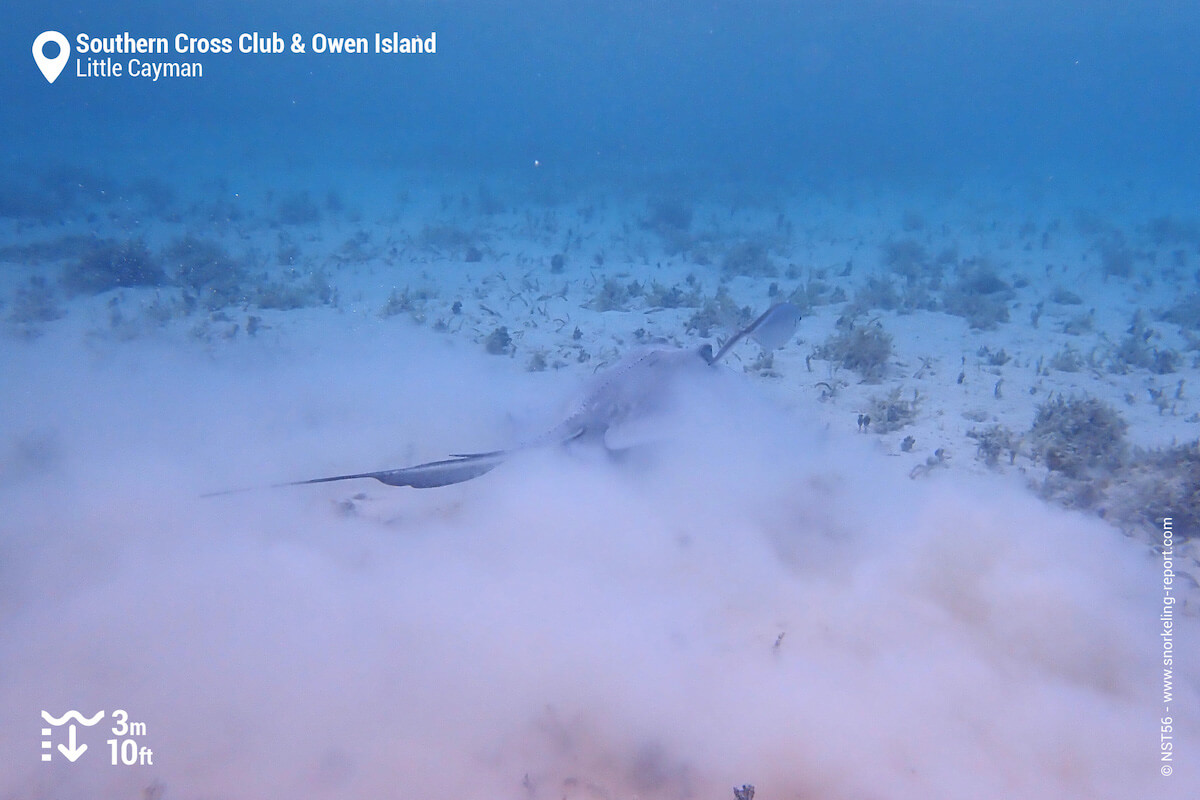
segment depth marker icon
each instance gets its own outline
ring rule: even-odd
[[[60,726],[72,719],[81,725],[89,727],[98,723],[105,715],[105,711],[100,711],[88,719],[77,711],[73,710],[67,712],[58,718],[54,717],[44,710],[40,713],[44,721],[53,726]],[[77,744],[77,726],[73,723],[68,726],[68,741],[67,745],[59,744],[57,750],[73,764],[88,748],[87,744]],[[44,738],[41,744],[43,750],[50,750],[52,744],[49,738],[52,732],[52,728],[42,727],[41,734]],[[50,761],[52,757],[52,752],[43,752],[41,761]]]

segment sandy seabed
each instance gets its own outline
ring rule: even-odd
[[[1030,441],[990,464],[967,433],[998,424],[1022,434],[1050,396],[1095,397],[1121,412],[1129,447],[1166,447],[1196,438],[1195,361],[1187,328],[1152,316],[1194,289],[1195,245],[1161,246],[1154,262],[1137,209],[1118,211],[1096,232],[1078,212],[958,197],[906,204],[886,196],[687,202],[672,232],[662,198],[613,194],[506,203],[504,185],[478,189],[314,201],[316,216],[248,191],[253,213],[216,225],[208,212],[224,201],[200,191],[173,216],[135,228],[155,255],[186,233],[217,242],[246,268],[243,302],[190,307],[186,285],[70,290],[72,258],[32,257],[29,246],[89,228],[83,216],[51,226],[14,222],[8,232],[0,484],[0,797],[341,797],[355,795],[542,798],[725,797],[749,782],[761,798],[1192,797],[1200,781],[1194,550],[1178,536],[1179,603],[1174,608],[1173,777],[1161,776],[1163,562],[1149,525],[1124,526],[1037,496],[1052,471]],[[638,345],[691,347],[729,335],[739,306],[759,309],[808,285],[797,340],[766,361],[749,342],[677,397],[654,447],[617,460],[584,449],[528,451],[478,481],[426,492],[349,482],[200,498],[207,491],[390,467],[505,446],[552,426],[591,374]],[[893,345],[876,374],[863,374],[822,352],[872,279],[908,285],[883,259],[895,241],[917,242],[927,266],[948,248],[947,285],[985,265],[1001,279],[1008,320],[973,330],[970,318],[935,308],[863,308],[857,324],[887,331]],[[76,763],[40,761],[41,710],[111,715],[78,735],[90,748]],[[1148,347],[1178,351],[1175,372],[1108,369],[1137,308],[1147,309]],[[108,741],[116,709],[145,724],[153,765],[111,766]],[[1117,230],[1128,243],[1130,274],[1106,274],[1101,246]],[[773,274],[739,274],[727,254],[756,242]],[[58,318],[20,318],[39,275]],[[728,298],[706,331],[695,316],[722,288]],[[128,209],[107,208],[111,237],[129,236]],[[295,290],[299,308],[264,308],[268,291]],[[879,433],[889,401],[912,416]],[[1075,371],[1047,366],[1066,350],[1082,358]],[[1059,288],[1078,296],[1078,304],[1050,300]],[[1164,269],[1180,248],[1186,267]]]

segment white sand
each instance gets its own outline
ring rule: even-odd
[[[1046,473],[1027,450],[993,468],[976,459],[967,431],[997,422],[1023,433],[1051,393],[1088,393],[1119,409],[1133,444],[1160,447],[1198,436],[1195,352],[1185,353],[1178,374],[1035,371],[1068,344],[1085,354],[1121,340],[1135,307],[1162,308],[1185,290],[1140,261],[1136,279],[1102,281],[1092,243],[1063,210],[1025,195],[810,196],[697,202],[691,229],[717,262],[709,267],[666,252],[658,235],[639,226],[647,197],[492,185],[507,211],[479,214],[477,181],[431,192],[415,181],[341,179],[343,208],[312,225],[276,226],[263,184],[238,190],[251,215],[234,224],[147,219],[132,207],[100,232],[143,235],[154,249],[186,231],[217,238],[263,273],[283,274],[273,254],[294,244],[302,275],[321,269],[338,291],[333,307],[169,316],[178,290],[127,289],[66,302],[63,320],[10,328],[2,352],[0,656],[0,796],[98,797],[165,787],[165,796],[728,797],[733,784],[756,783],[760,797],[1190,797],[1200,737],[1194,590],[1176,622],[1182,674],[1176,688],[1177,776],[1159,776],[1161,563],[1141,530],[1130,537],[1094,517],[1049,507],[1030,490]],[[680,286],[690,273],[705,297],[718,290],[720,253],[743,236],[777,237],[770,257],[803,277],[776,279],[785,294],[818,269],[849,294],[879,267],[881,242],[904,236],[992,261],[1005,281],[1025,275],[1007,324],[982,332],[943,312],[871,312],[896,343],[883,380],[875,384],[809,355],[832,334],[845,304],[815,306],[767,377],[743,371],[759,354],[740,344],[726,370],[679,409],[675,437],[649,459],[620,464],[554,452],[529,454],[473,483],[423,492],[347,483],[199,499],[200,491],[388,467],[505,445],[551,425],[586,377],[644,340],[695,347],[690,308],[601,311],[586,307],[607,278]],[[154,767],[109,767],[107,733],[92,731],[81,763],[37,762],[38,713],[125,708],[147,725]],[[891,391],[920,396],[914,423],[890,434],[859,433],[856,417]],[[5,243],[36,241],[91,227],[82,220],[51,228],[6,222]],[[763,310],[770,280],[735,278],[726,286],[738,303]],[[465,264],[465,245],[432,243],[428,225],[466,231],[482,260]],[[1082,306],[1046,305],[1035,329],[1029,313],[1058,284],[1081,295]],[[6,264],[4,295],[54,265]],[[402,313],[380,316],[392,292],[429,293]],[[1180,330],[1151,320],[1157,347],[1185,348]],[[488,355],[484,342],[501,325],[512,335],[511,354]],[[1181,397],[1161,414],[1146,389],[1176,390]],[[1062,324],[1093,309],[1092,331],[1072,336]],[[1105,208],[1132,237],[1138,209]],[[917,479],[908,476],[941,447],[947,459]],[[925,227],[904,235],[899,220],[915,207]],[[1175,570],[1194,570],[1194,550],[1184,548]],[[1043,250],[1040,235],[1055,218],[1064,221]],[[551,256],[566,251],[564,273],[550,274]],[[991,367],[980,348],[1012,357]]]

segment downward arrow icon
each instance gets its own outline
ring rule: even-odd
[[[76,726],[73,724],[69,726],[68,739],[68,745],[58,745],[58,750],[72,763],[76,761],[87,749],[87,744],[76,745]]]

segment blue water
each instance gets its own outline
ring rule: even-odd
[[[7,9],[0,41],[0,130],[9,160],[59,159],[116,171],[131,162],[174,163],[189,150],[199,155],[198,167],[218,168],[239,155],[310,161],[436,166],[451,171],[520,170],[536,160],[572,176],[606,178],[670,169],[703,178],[776,181],[853,178],[884,182],[934,176],[959,179],[1022,180],[1053,174],[1092,180],[1127,179],[1192,185],[1200,168],[1200,108],[1195,91],[1200,82],[1200,8],[1190,2],[715,2],[362,3],[336,10],[324,3],[241,3],[83,4],[55,1]],[[128,31],[135,36],[230,36],[249,31],[372,36],[376,31],[438,36],[435,56],[250,54],[204,55],[204,79],[160,81],[73,78],[73,63],[53,86],[41,79],[30,56],[30,43],[45,28],[102,37]]]

